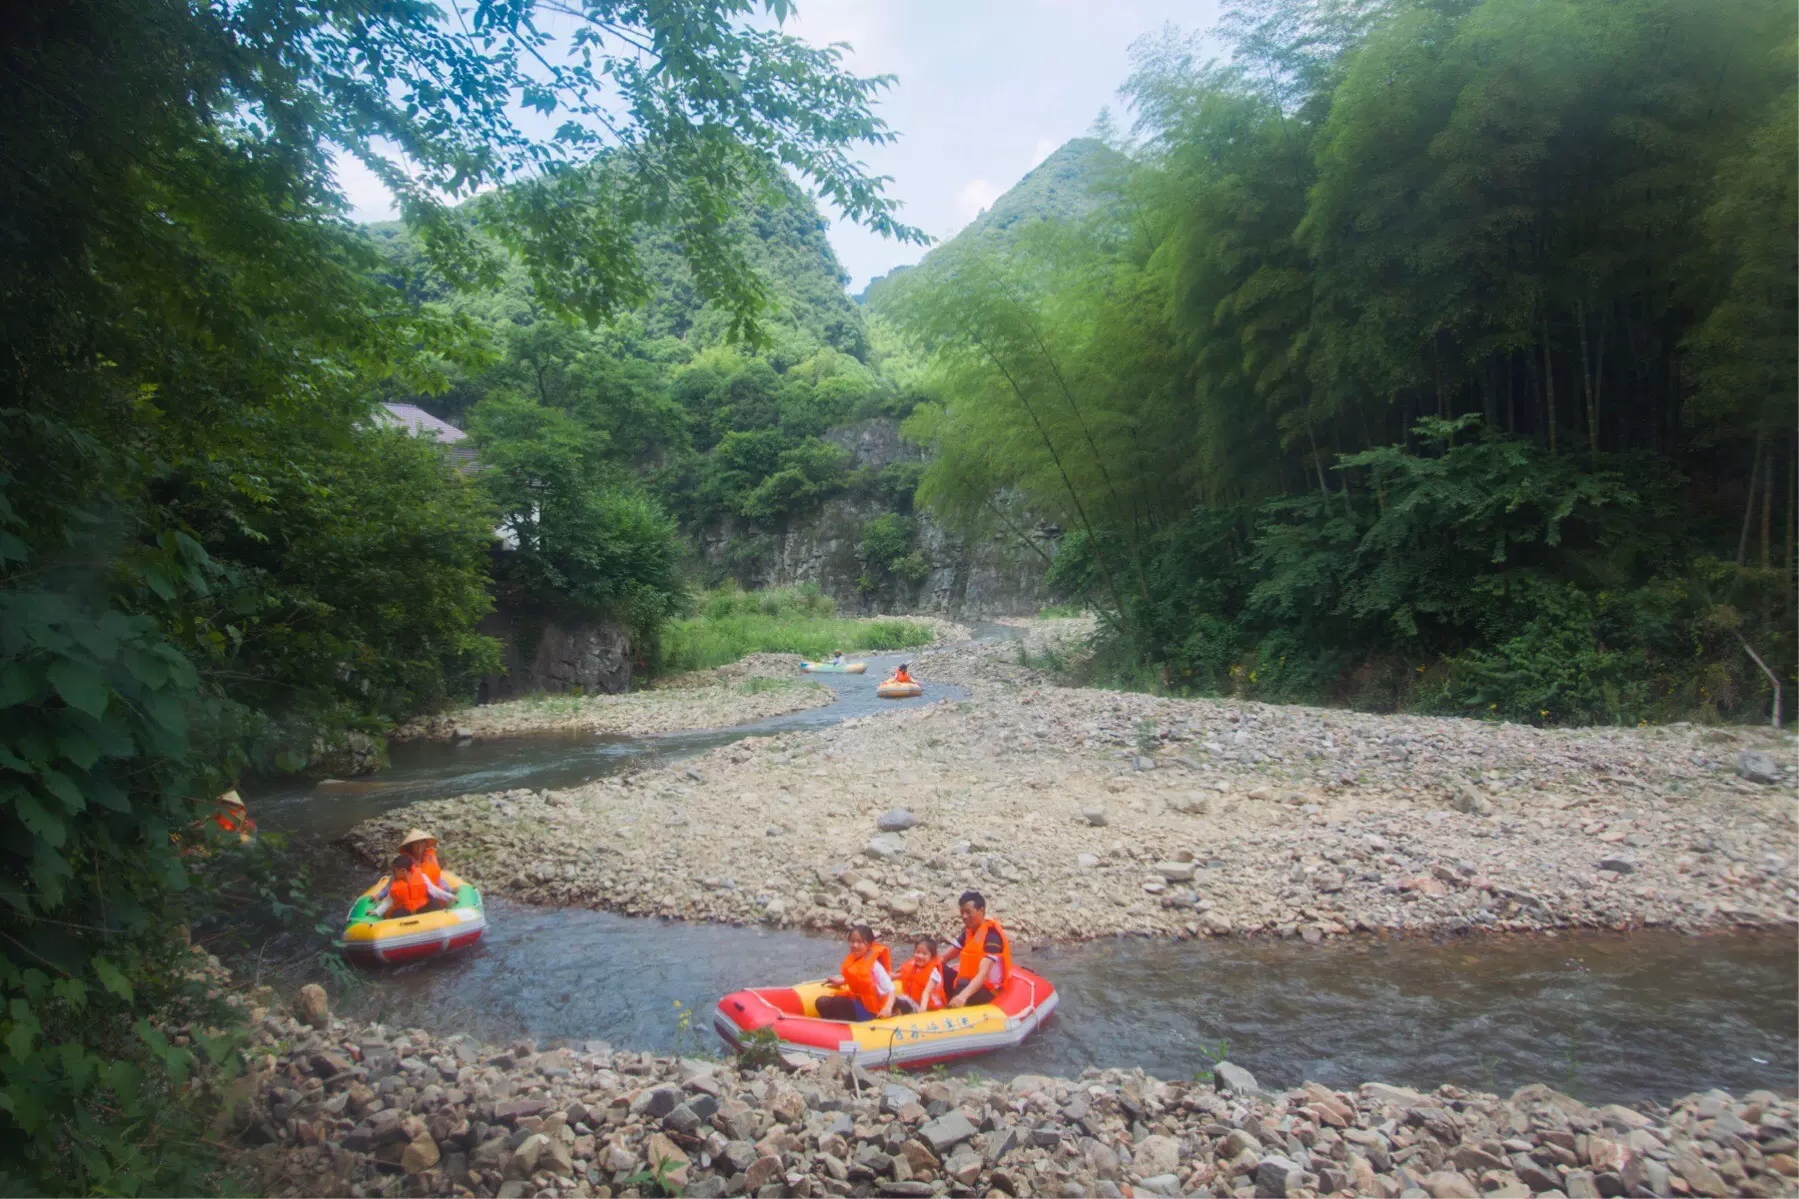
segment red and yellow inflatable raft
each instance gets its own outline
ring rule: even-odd
[[[751,1035],[768,1029],[782,1052],[822,1057],[841,1054],[866,1067],[921,1066],[1021,1044],[1056,1008],[1057,996],[1053,984],[1029,971],[1015,967],[994,1003],[860,1022],[833,1021],[817,1017],[816,1002],[821,996],[839,994],[820,982],[807,982],[784,988],[757,988],[737,992],[720,999],[713,1020],[722,1039],[737,1048]]]

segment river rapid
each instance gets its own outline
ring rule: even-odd
[[[1192,1077],[1225,1055],[1276,1087],[1309,1079],[1342,1088],[1374,1079],[1424,1089],[1447,1083],[1495,1091],[1542,1080],[1592,1102],[1664,1099],[1712,1087],[1792,1092],[1799,1069],[1799,954],[1790,935],[1688,936],[1642,933],[1335,941],[1108,939],[1077,945],[1020,945],[1019,961],[1053,980],[1063,997],[1059,1014],[1039,1036],[1016,1050],[984,1057],[963,1070],[1005,1077],[1025,1073],[1073,1076],[1088,1067],[1141,1067],[1164,1078]],[[346,1014],[495,1041],[526,1035],[543,1043],[604,1040],[622,1049],[715,1052],[709,1009],[719,995],[745,986],[779,984],[830,973],[842,951],[834,939],[800,932],[622,917],[578,908],[539,908],[489,898],[490,930],[481,945],[458,956],[361,975],[341,1001]],[[395,746],[389,770],[329,792],[295,788],[254,797],[262,826],[288,832],[309,849],[320,882],[353,895],[369,873],[334,841],[361,820],[416,801],[478,792],[575,786],[621,770],[666,764],[744,738],[816,729],[879,710],[958,698],[956,688],[936,686],[923,699],[895,704],[873,698],[873,681],[905,655],[871,657],[868,676],[819,676],[840,694],[834,704],[733,728],[641,738],[559,734]],[[946,894],[940,924],[948,932],[955,918]],[[1004,626],[985,626],[980,637],[1006,636]]]

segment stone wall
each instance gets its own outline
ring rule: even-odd
[[[922,514],[915,514],[920,525],[919,546],[931,568],[919,583],[865,594],[856,586],[864,568],[857,557],[863,523],[890,510],[880,499],[846,492],[773,531],[748,521],[727,520],[704,532],[697,547],[701,561],[716,571],[730,571],[750,588],[814,583],[846,613],[910,611],[946,614],[963,620],[1035,613],[1050,599],[1041,579],[1054,543],[1040,539],[1036,553],[1010,535],[978,542],[959,537]],[[896,421],[880,418],[832,430],[825,436],[851,452],[853,468],[882,468],[897,461],[923,462],[922,452],[902,441]]]
[[[484,619],[479,630],[502,642],[502,673],[483,678],[479,698],[481,703],[492,703],[541,692],[621,693],[629,689],[636,661],[630,632],[621,625],[608,621],[539,610],[512,610],[502,607]]]

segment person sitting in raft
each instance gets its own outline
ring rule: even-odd
[[[985,898],[973,890],[962,893],[958,905],[964,928],[962,935],[951,943],[944,959],[944,992],[950,996],[947,1006],[951,1008],[993,1003],[996,994],[1009,981],[1012,965],[1009,937],[998,922],[987,917]]]
[[[377,894],[378,900],[373,910],[377,919],[415,914],[421,911],[449,907],[455,903],[455,896],[415,867],[413,858],[407,854],[399,854],[393,859],[389,880]]]
[[[219,796],[216,802],[217,808],[210,820],[226,834],[237,834],[240,840],[247,841],[256,833],[257,827],[253,819],[249,817],[245,803],[234,788]]]
[[[936,939],[922,936],[916,941],[912,957],[900,966],[897,980],[899,991],[896,1006],[899,1010],[914,1013],[939,1010],[945,1006],[941,964]]]
[[[834,666],[842,666],[845,662],[843,651],[837,650],[833,652],[830,664]]]
[[[901,663],[895,672],[886,682],[891,683],[909,684],[915,681],[908,673],[908,663]]]
[[[891,959],[888,949],[875,940],[872,929],[866,923],[852,926],[848,939],[849,952],[842,962],[839,974],[827,981],[827,985],[849,993],[820,997],[815,1005],[820,1018],[853,1022],[862,1022],[893,1015],[896,991],[888,970]]]
[[[442,869],[436,854],[437,838],[422,829],[414,828],[407,833],[400,846],[400,853],[409,857],[415,869],[424,875],[433,883],[442,886]]]

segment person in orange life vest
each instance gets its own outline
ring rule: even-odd
[[[998,923],[987,916],[985,898],[977,891],[967,891],[959,899],[959,909],[964,926],[962,935],[952,942],[944,959],[944,989],[949,998],[947,1006],[951,1008],[990,1003],[1010,978],[1012,965],[1009,937]]]
[[[257,830],[254,820],[250,818],[243,800],[236,790],[232,788],[217,798],[217,809],[210,819],[218,828],[226,833],[236,833],[241,840],[247,841]]]
[[[437,839],[426,831],[415,828],[407,833],[400,847],[400,852],[410,858],[415,868],[437,885],[442,886],[442,869],[436,854]]]
[[[938,956],[938,946],[934,938],[922,937],[916,942],[913,955],[899,969],[897,981],[900,993],[896,1005],[903,1010],[916,1013],[941,1009],[946,1004],[942,981],[942,964]]]
[[[821,997],[816,1002],[817,1013],[821,1018],[854,1022],[866,1021],[891,1015],[895,1006],[896,991],[888,969],[891,961],[888,949],[875,940],[872,929],[867,924],[857,924],[851,930],[848,937],[849,952],[843,960],[839,974],[828,981],[827,985],[848,993]]]
[[[448,907],[454,904],[455,896],[441,886],[433,882],[420,870],[415,870],[413,860],[409,855],[401,854],[393,859],[390,878],[381,891],[373,912],[377,918],[410,915],[434,907]]]
[[[908,664],[902,663],[891,677],[886,681],[890,683],[912,683],[914,681],[907,671]]]

